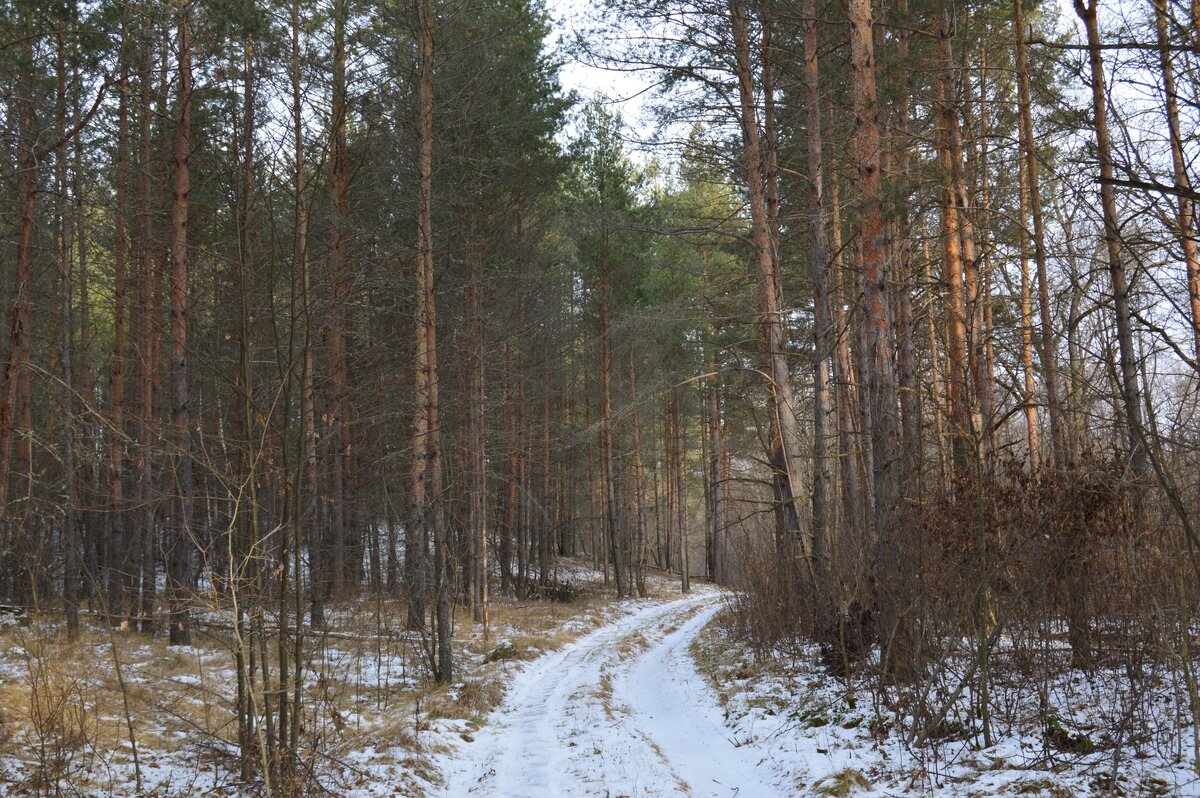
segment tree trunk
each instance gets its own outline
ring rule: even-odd
[[[1155,19],[1159,50],[1159,57],[1166,103],[1165,107],[1172,158],[1174,182],[1177,186],[1191,190],[1191,184],[1184,153],[1180,122],[1179,102],[1169,44],[1167,0],[1152,0],[1155,11]],[[1197,364],[1200,364],[1200,248],[1197,244],[1194,200],[1180,195],[1176,219],[1178,236],[1183,250],[1190,303],[1194,351]]]
[[[140,274],[138,300],[141,344],[138,348],[138,446],[137,499],[139,503],[137,539],[141,588],[140,597],[141,631],[146,634],[154,633],[157,598],[157,513],[158,501],[155,466],[155,440],[158,433],[159,361],[162,332],[162,277],[160,270],[164,242],[155,238],[154,214],[161,205],[164,182],[160,179],[154,192],[152,124],[154,90],[153,77],[156,61],[152,39],[148,35],[143,43],[142,74],[140,81],[141,108],[138,133]],[[160,114],[166,114],[166,91],[168,79],[165,56],[166,35],[164,26],[163,57],[157,61],[161,84],[156,108]]]
[[[528,543],[530,506],[527,477],[531,455],[529,443],[524,350],[518,346],[514,376],[516,419],[514,497],[514,542],[516,558],[515,588],[518,597],[526,597],[528,588]],[[524,301],[518,299],[517,317],[523,326],[526,320]]]
[[[1020,284],[1020,300],[1023,384],[1022,403],[1026,426],[1026,438],[1031,473],[1038,471],[1040,464],[1040,452],[1037,404],[1035,394],[1033,359],[1034,337],[1032,311],[1029,253],[1029,235],[1025,222],[1028,217],[1029,192],[1028,188],[1029,178],[1026,166],[1023,161],[1019,166],[1019,205],[1020,211],[1019,238],[1021,271]]]
[[[76,469],[76,420],[74,366],[73,277],[72,262],[73,237],[72,216],[68,209],[68,177],[66,147],[60,147],[56,153],[56,205],[59,240],[58,266],[59,298],[59,410],[62,420],[62,435],[60,446],[63,474],[63,542],[64,548],[63,599],[68,637],[73,640],[77,638],[79,629],[79,603],[83,537],[82,533]],[[63,34],[57,34],[57,135],[61,141],[67,137],[67,57]]]
[[[891,192],[898,207],[894,211],[897,239],[894,243],[896,272],[892,279],[892,287],[896,334],[896,364],[900,408],[902,453],[901,476],[903,489],[907,490],[912,474],[920,471],[921,453],[921,423],[915,349],[915,327],[912,304],[912,286],[914,281],[910,216],[907,194],[910,177],[910,137],[909,122],[911,89],[909,79],[910,70],[902,69],[900,92],[895,118],[891,158],[895,159],[894,169],[898,180],[902,181],[901,190]],[[908,64],[910,31],[902,25],[896,32],[896,59],[898,64]],[[909,0],[901,0],[897,10],[901,20],[909,17]]]
[[[484,320],[481,301],[481,273],[487,253],[480,247],[472,264],[472,274],[468,292],[468,310],[471,327],[470,422],[469,436],[471,453],[470,468],[469,528],[471,537],[472,562],[470,587],[473,619],[487,626],[488,584],[486,442],[486,411],[485,376],[486,354],[484,346]]]
[[[688,526],[686,494],[684,487],[684,461],[686,445],[686,435],[684,418],[681,410],[680,389],[675,388],[672,398],[672,408],[674,416],[673,429],[675,433],[675,471],[677,516],[678,520],[678,536],[680,551],[681,592],[686,593],[690,592],[690,560]]]
[[[20,96],[15,100],[18,130],[17,143],[17,243],[9,319],[9,346],[4,369],[4,393],[0,400],[0,511],[4,527],[0,550],[13,555],[6,558],[4,579],[11,584],[10,592],[21,599],[29,591],[19,586],[21,569],[19,559],[27,554],[28,541],[25,520],[28,510],[23,510],[19,518],[13,514],[9,502],[15,437],[17,441],[17,470],[27,482],[27,453],[30,430],[24,425],[26,392],[20,388],[27,380],[31,316],[32,268],[32,245],[35,219],[39,164],[35,152],[36,114],[33,102],[34,37],[28,29],[21,45],[21,58],[25,64],[21,78],[23,86]],[[28,18],[23,20],[27,29],[30,24]]]
[[[174,150],[175,167],[171,249],[172,265],[171,296],[171,376],[172,417],[174,453],[174,502],[171,538],[168,551],[168,607],[170,614],[170,644],[190,646],[191,634],[186,596],[191,584],[191,550],[194,543],[192,524],[192,464],[190,438],[188,347],[188,223],[190,180],[190,152],[192,88],[190,0],[183,0],[178,10],[177,49],[179,84]]]
[[[1036,143],[1034,139],[1023,13],[1023,0],[1013,0],[1013,21],[1016,56],[1018,95],[1019,137],[1021,148],[1021,157],[1028,189],[1028,203],[1033,225],[1032,236],[1038,284],[1041,368],[1051,435],[1051,461],[1053,466],[1060,468],[1065,464],[1066,437],[1062,422],[1049,294],[1049,282]],[[1022,216],[1022,225],[1024,229],[1026,216]]]
[[[117,210],[114,220],[113,263],[113,306],[112,369],[110,375],[110,414],[108,536],[109,555],[108,596],[109,611],[114,617],[123,615],[128,596],[124,595],[129,583],[128,572],[131,562],[126,530],[123,490],[124,478],[124,418],[126,326],[127,252],[126,220],[128,216],[127,187],[129,80],[122,63],[119,87],[117,153],[115,197]]]
[[[758,0],[758,11],[760,27],[761,78],[763,113],[762,149],[763,161],[765,207],[771,246],[771,256],[775,264],[780,264],[780,226],[779,171],[778,162],[779,144],[775,104],[775,49],[773,43],[775,23],[772,0]],[[775,294],[782,298],[782,276],[776,267],[775,274]]]
[[[518,470],[517,391],[514,361],[506,344],[504,361],[508,366],[510,381],[506,399],[507,419],[508,467],[507,471],[506,498],[504,504],[504,520],[499,549],[501,580],[501,591],[513,590],[512,557],[513,539],[516,531],[518,502]]]
[[[827,273],[827,250],[825,232],[825,206],[823,177],[822,116],[818,54],[817,17],[815,0],[804,0],[804,74],[807,129],[809,264],[813,288],[814,318],[814,410],[812,519],[813,567],[817,583],[814,587],[818,595],[828,596],[829,542],[832,532],[831,518],[833,505],[832,467],[828,453],[829,432],[828,427],[831,411],[828,371],[832,349],[830,342],[834,333]],[[714,440],[714,447],[719,446],[719,433]]]
[[[349,163],[346,140],[347,108],[345,28],[349,11],[347,0],[335,0],[333,11],[333,82],[330,150],[331,229],[329,274],[332,284],[330,343],[331,374],[329,403],[331,460],[331,528],[328,534],[330,561],[324,563],[327,592],[342,593],[350,575],[357,570],[350,555],[355,548],[351,539],[348,499],[350,481],[349,396],[348,309],[350,297],[347,250]]]
[[[828,205],[830,212],[830,239],[832,255],[829,264],[830,297],[832,306],[832,322],[834,326],[834,385],[837,405],[838,421],[839,470],[845,519],[843,529],[855,540],[866,540],[869,513],[867,507],[869,493],[865,488],[865,470],[859,443],[861,430],[856,426],[858,400],[856,375],[851,355],[849,328],[845,310],[844,271],[843,245],[838,184],[836,178],[828,180]],[[838,542],[837,535],[830,538],[831,546]]]
[[[407,627],[411,630],[425,630],[427,599],[425,588],[429,539],[430,439],[431,379],[429,346],[430,296],[426,286],[427,270],[432,268],[432,221],[426,195],[431,187],[431,174],[426,174],[432,165],[431,128],[426,135],[425,122],[426,110],[432,115],[432,103],[426,108],[424,6],[428,0],[420,0],[418,28],[420,54],[417,80],[418,106],[418,184],[416,276],[414,317],[413,400],[408,488],[408,522],[406,532],[406,569],[408,580],[408,600]]]
[[[1115,321],[1119,352],[1120,392],[1125,419],[1128,450],[1135,477],[1141,479],[1147,472],[1146,445],[1142,421],[1138,371],[1134,347],[1128,283],[1123,260],[1122,241],[1113,183],[1114,169],[1107,117],[1105,82],[1095,0],[1074,0],[1076,12],[1085,25],[1088,44],[1093,105],[1093,123],[1095,128],[1100,171],[1100,193],[1109,272],[1114,299]]]
[[[629,355],[630,404],[632,413],[634,469],[634,531],[633,552],[635,580],[639,596],[643,597],[647,596],[645,580],[646,550],[647,537],[646,532],[644,474],[641,416],[637,393],[636,371],[633,350]]]
[[[89,255],[87,219],[84,198],[84,144],[78,135],[74,142],[74,165],[72,179],[74,240],[77,248],[77,283],[79,287],[79,391],[90,403],[95,395],[95,380],[92,357],[91,298],[89,282]],[[97,500],[103,494],[98,483],[101,477],[100,470],[92,458],[84,458],[78,473],[79,493],[82,510],[81,568],[84,574],[99,575],[99,551],[102,535]],[[89,412],[82,421],[83,448],[89,451],[96,450],[101,440],[100,426]],[[79,586],[80,600],[94,601],[99,586],[94,578],[82,579]],[[74,100],[76,122],[82,120],[81,93],[77,88]],[[136,552],[131,552],[132,579],[136,579],[137,565]]]
[[[977,312],[978,330],[975,336],[977,367],[976,390],[980,405],[982,443],[986,457],[985,468],[992,468],[995,448],[994,343],[993,327],[992,278],[993,273],[990,216],[991,177],[990,172],[990,126],[988,92],[988,54],[986,40],[981,47],[978,86],[980,96],[978,104],[978,132],[974,139],[977,158],[975,201],[978,207],[980,300]]]
[[[436,651],[434,677],[440,683],[449,683],[453,677],[448,546],[442,478],[442,457],[440,439],[436,304],[435,300],[432,215],[434,42],[435,15],[434,0],[420,0],[418,7],[418,45],[419,59],[418,82],[418,267],[421,314],[425,324],[418,334],[424,336],[424,363],[426,371],[422,392],[417,394],[418,413],[423,405],[427,416],[421,441],[414,435],[414,444],[424,449],[428,464],[424,474],[429,490],[429,507],[424,507],[426,517],[432,509],[432,531],[434,550],[435,621]]]
[[[709,443],[707,469],[710,495],[709,502],[711,552],[711,579],[718,584],[725,584],[729,579],[726,553],[723,492],[724,488],[722,481],[723,431],[721,415],[720,384],[714,339],[706,348],[707,377],[704,400],[707,404]],[[716,332],[714,324],[710,329],[710,334],[715,340]]]
[[[952,23],[949,10],[944,7],[939,18],[938,39],[942,66],[939,84],[940,127],[939,140],[939,162],[942,173],[941,205],[944,277],[947,287],[945,322],[947,330],[947,400],[950,425],[952,457],[955,475],[959,477],[968,472],[975,435],[969,397],[967,363],[967,329],[968,307],[965,295],[961,228],[954,160],[958,109],[954,59],[951,52]]]
[[[765,357],[770,403],[770,449],[768,453],[774,472],[774,490],[778,504],[776,536],[781,556],[798,541],[804,557],[811,556],[811,544],[805,535],[801,537],[797,501],[803,494],[800,478],[800,437],[790,371],[788,366],[776,261],[773,252],[763,173],[763,152],[759,134],[748,26],[748,13],[745,0],[729,0],[729,15],[734,44],[735,66],[739,92],[739,118],[758,286],[758,309]]]
[[[883,219],[880,142],[872,28],[872,0],[851,0],[849,10],[854,126],[849,149],[855,166],[853,183],[859,203],[860,281],[862,316],[860,323],[861,352],[860,375],[871,443],[874,495],[872,538],[877,574],[906,561],[904,547],[896,534],[896,514],[900,507],[902,470],[897,443],[900,435],[897,401],[897,383],[893,363],[891,333],[893,328],[886,285],[888,244]],[[876,595],[880,632],[883,642],[885,671],[900,675],[912,666],[913,647],[902,597],[894,595],[891,584],[881,584]]]
[[[946,449],[945,416],[947,392],[944,379],[935,312],[938,299],[931,271],[931,260],[928,241],[929,236],[923,236],[924,281],[926,288],[926,322],[930,356],[930,376],[936,444],[938,455],[941,483],[943,490],[948,486],[950,479],[950,471]]]
[[[609,313],[610,290],[605,251],[601,254],[602,263],[599,290],[599,298],[601,397],[601,448],[605,535],[613,570],[617,596],[626,596],[626,586],[623,572],[619,536],[619,523],[613,424],[612,379],[612,350]]]
[[[296,523],[300,534],[294,542],[297,556],[306,539],[309,562],[309,622],[313,628],[325,628],[324,598],[320,576],[324,569],[318,515],[319,511],[317,437],[315,410],[315,388],[311,283],[308,243],[309,233],[309,218],[307,188],[307,164],[303,139],[303,93],[301,83],[300,15],[299,0],[293,0],[291,7],[291,55],[290,70],[292,113],[292,142],[295,164],[295,239],[293,259],[293,273],[299,273],[301,340],[301,377],[300,384],[303,487],[297,485],[291,488],[303,497]],[[300,598],[301,575],[298,569],[294,576],[297,594],[296,624],[301,622]],[[300,660],[297,655],[297,681]]]
[[[550,572],[550,539],[552,522],[551,509],[554,505],[551,494],[551,447],[550,414],[551,401],[550,392],[551,381],[549,371],[550,355],[548,345],[544,354],[542,379],[543,381],[541,461],[541,500],[540,504],[537,545],[538,574],[539,582],[543,586],[549,584]]]

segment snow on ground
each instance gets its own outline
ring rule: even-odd
[[[791,662],[755,663],[722,625],[713,623],[694,643],[691,649],[712,688],[720,693],[729,736],[761,754],[774,771],[788,774],[792,795],[927,796],[933,798],[1001,796],[1200,796],[1200,781],[1193,768],[1190,720],[1171,713],[1179,698],[1170,682],[1141,684],[1139,715],[1161,723],[1160,727],[1132,729],[1121,746],[1104,731],[1129,714],[1130,690],[1121,688],[1123,674],[1065,675],[1047,687],[1048,698],[1057,718],[1051,729],[1037,727],[1035,706],[1017,706],[1016,691],[1002,696],[1003,684],[997,677],[995,701],[998,705],[993,724],[995,743],[985,750],[971,730],[962,698],[943,724],[944,737],[913,746],[906,737],[914,718],[895,714],[863,683],[849,685],[829,675],[819,661],[819,650],[810,646]],[[1059,735],[1073,735],[1081,743],[1073,751],[1068,738]]]
[[[862,683],[849,685],[827,674],[814,647],[786,664],[752,662],[724,627],[713,622],[727,594],[703,586],[694,594],[648,605],[514,672],[503,704],[431,763],[446,775],[438,796],[516,798],[539,796],[861,796],[965,796],[1200,796],[1191,753],[1190,718],[1178,715],[1179,697],[1170,681],[1148,678],[1135,688],[1123,688],[1120,673],[1065,674],[1045,688],[1055,719],[1052,729],[1035,725],[1036,706],[998,706],[993,720],[994,744],[984,750],[957,707],[948,713],[937,739],[916,745],[906,736],[914,718],[894,713]],[[1020,690],[1004,693],[1003,675],[996,675],[996,703],[1014,701]],[[1115,741],[1104,729],[1115,728],[1124,720],[1124,741]]]
[[[1185,688],[1167,670],[1148,672],[1132,682],[1124,672],[1102,671],[1086,675],[1068,669],[1042,687],[1055,727],[1037,724],[1027,685],[1006,684],[1004,672],[994,676],[995,744],[983,749],[963,707],[953,707],[935,740],[915,746],[906,738],[915,721],[884,706],[861,678],[848,684],[827,674],[812,647],[775,662],[755,662],[715,619],[729,594],[702,584],[683,597],[672,579],[653,577],[651,599],[612,601],[586,563],[572,563],[559,573],[584,591],[574,604],[497,599],[490,634],[460,617],[456,638],[457,682],[443,689],[428,683],[419,640],[403,630],[402,606],[348,607],[330,615],[339,631],[311,650],[306,665],[306,752],[314,782],[329,794],[371,798],[390,795],[513,798],[528,796],[675,796],[760,798],[819,795],[912,796],[1199,796]],[[58,786],[80,796],[134,795],[133,770],[114,657],[120,660],[136,734],[146,795],[254,795],[261,785],[237,782],[230,699],[234,675],[228,641],[206,635],[184,650],[95,627],[80,644],[64,644],[53,627],[37,624],[0,633],[0,795],[29,793],[40,760],[57,755]],[[31,723],[30,682],[66,710],[40,737]],[[942,663],[948,685],[961,675],[955,662]]]
[[[625,707],[632,710],[631,722],[649,742],[655,745],[676,772],[677,780],[688,785],[690,794],[698,796],[759,795],[785,795],[790,793],[780,774],[755,747],[742,745],[724,724],[724,717],[715,695],[698,672],[688,646],[721,606],[710,602],[704,609],[648,649],[615,685],[615,691],[623,697]]]
[[[445,797],[482,796],[513,798],[552,796],[783,796],[791,794],[781,773],[763,765],[760,751],[736,744],[727,731],[715,695],[697,672],[688,652],[688,644],[720,608],[723,593],[701,586],[693,595],[649,605],[527,666],[514,677],[504,701],[472,741],[460,744],[434,762],[446,772]]]
[[[89,616],[80,642],[68,644],[58,624],[34,619],[26,626],[6,625],[0,632],[0,796],[63,792],[80,796],[133,796],[137,789],[123,694],[127,696],[142,775],[142,794],[160,796],[260,794],[261,782],[242,783],[238,776],[233,694],[236,678],[229,627],[233,619],[215,603],[195,616],[202,624],[193,646],[169,648],[161,637],[152,641],[126,629],[110,629]],[[405,606],[396,602],[364,601],[327,608],[328,633],[313,633],[306,648],[302,763],[311,793],[354,797],[419,796],[439,788],[440,776],[430,758],[469,738],[503,696],[507,682],[526,663],[647,606],[657,599],[613,601],[601,575],[582,561],[562,561],[555,576],[576,586],[579,596],[571,604],[495,597],[489,636],[461,610],[456,627],[456,682],[446,689],[430,684],[421,635],[405,631]],[[674,580],[655,574],[647,579],[653,595],[676,589]],[[46,700],[34,703],[33,685]]]

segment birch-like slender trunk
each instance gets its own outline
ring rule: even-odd
[[[805,0],[803,11],[804,75],[807,131],[809,266],[813,287],[814,319],[814,397],[812,523],[813,569],[817,579],[816,589],[822,593],[828,589],[827,579],[830,572],[829,543],[833,528],[833,468],[828,452],[830,436],[831,401],[829,383],[829,365],[832,359],[831,339],[834,333],[827,270],[827,249],[825,231],[825,204],[823,170],[821,90],[818,55],[817,14],[815,0]],[[714,448],[720,443],[717,435]]]

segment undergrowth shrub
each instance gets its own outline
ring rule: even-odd
[[[92,690],[83,676],[69,674],[53,663],[48,655],[38,647],[28,654],[26,665],[30,688],[28,704],[28,744],[33,766],[23,785],[38,795],[62,795],[66,786],[90,771],[95,760],[94,742],[98,722]]]
[[[1062,729],[1069,729],[1075,696],[1070,676],[1079,673],[1103,715],[1104,734],[1089,735],[1095,752],[1143,746],[1161,729],[1179,744],[1180,728],[1196,730],[1193,708],[1200,709],[1193,667],[1196,578],[1179,531],[1144,503],[1145,486],[1132,481],[1122,460],[1088,455],[1058,473],[1045,467],[1031,474],[1015,460],[957,484],[944,495],[912,497],[894,514],[888,540],[875,544],[844,529],[832,542],[832,574],[824,591],[813,587],[806,568],[765,530],[748,535],[738,556],[741,572],[729,624],[751,652],[761,657],[799,657],[809,643],[819,646],[820,661],[831,675],[870,684],[883,703],[910,720],[904,737],[915,745],[947,738],[946,728],[963,729],[966,737],[983,746],[1018,728],[1040,733],[1047,756],[1064,749]],[[1175,680],[1179,712],[1188,712],[1188,722],[1169,721],[1148,694]]]

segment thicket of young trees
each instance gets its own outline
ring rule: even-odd
[[[1188,632],[1195,607],[1200,266],[1192,185],[1200,27],[1193,8],[1160,0],[1105,9],[1077,2],[1080,36],[1061,36],[1054,5],[1032,2],[609,1],[597,30],[577,43],[579,56],[658,75],[664,156],[639,164],[624,151],[619,118],[561,93],[545,7],[528,1],[21,2],[0,10],[2,110],[4,370],[0,382],[0,600],[58,616],[73,635],[82,616],[186,644],[198,617],[225,612],[237,638],[239,730],[246,752],[264,727],[263,770],[284,782],[299,742],[305,642],[332,605],[378,594],[405,601],[409,628],[427,634],[429,673],[450,682],[456,606],[486,624],[489,590],[531,597],[553,593],[559,556],[589,554],[622,596],[638,594],[650,565],[748,587],[747,634],[764,649],[813,636],[845,667],[879,644],[881,684],[918,684],[930,666],[966,645],[984,719],[989,667],[1000,639],[1052,638],[1063,623],[1075,666],[1093,666],[1115,649],[1176,658],[1194,695]]]

